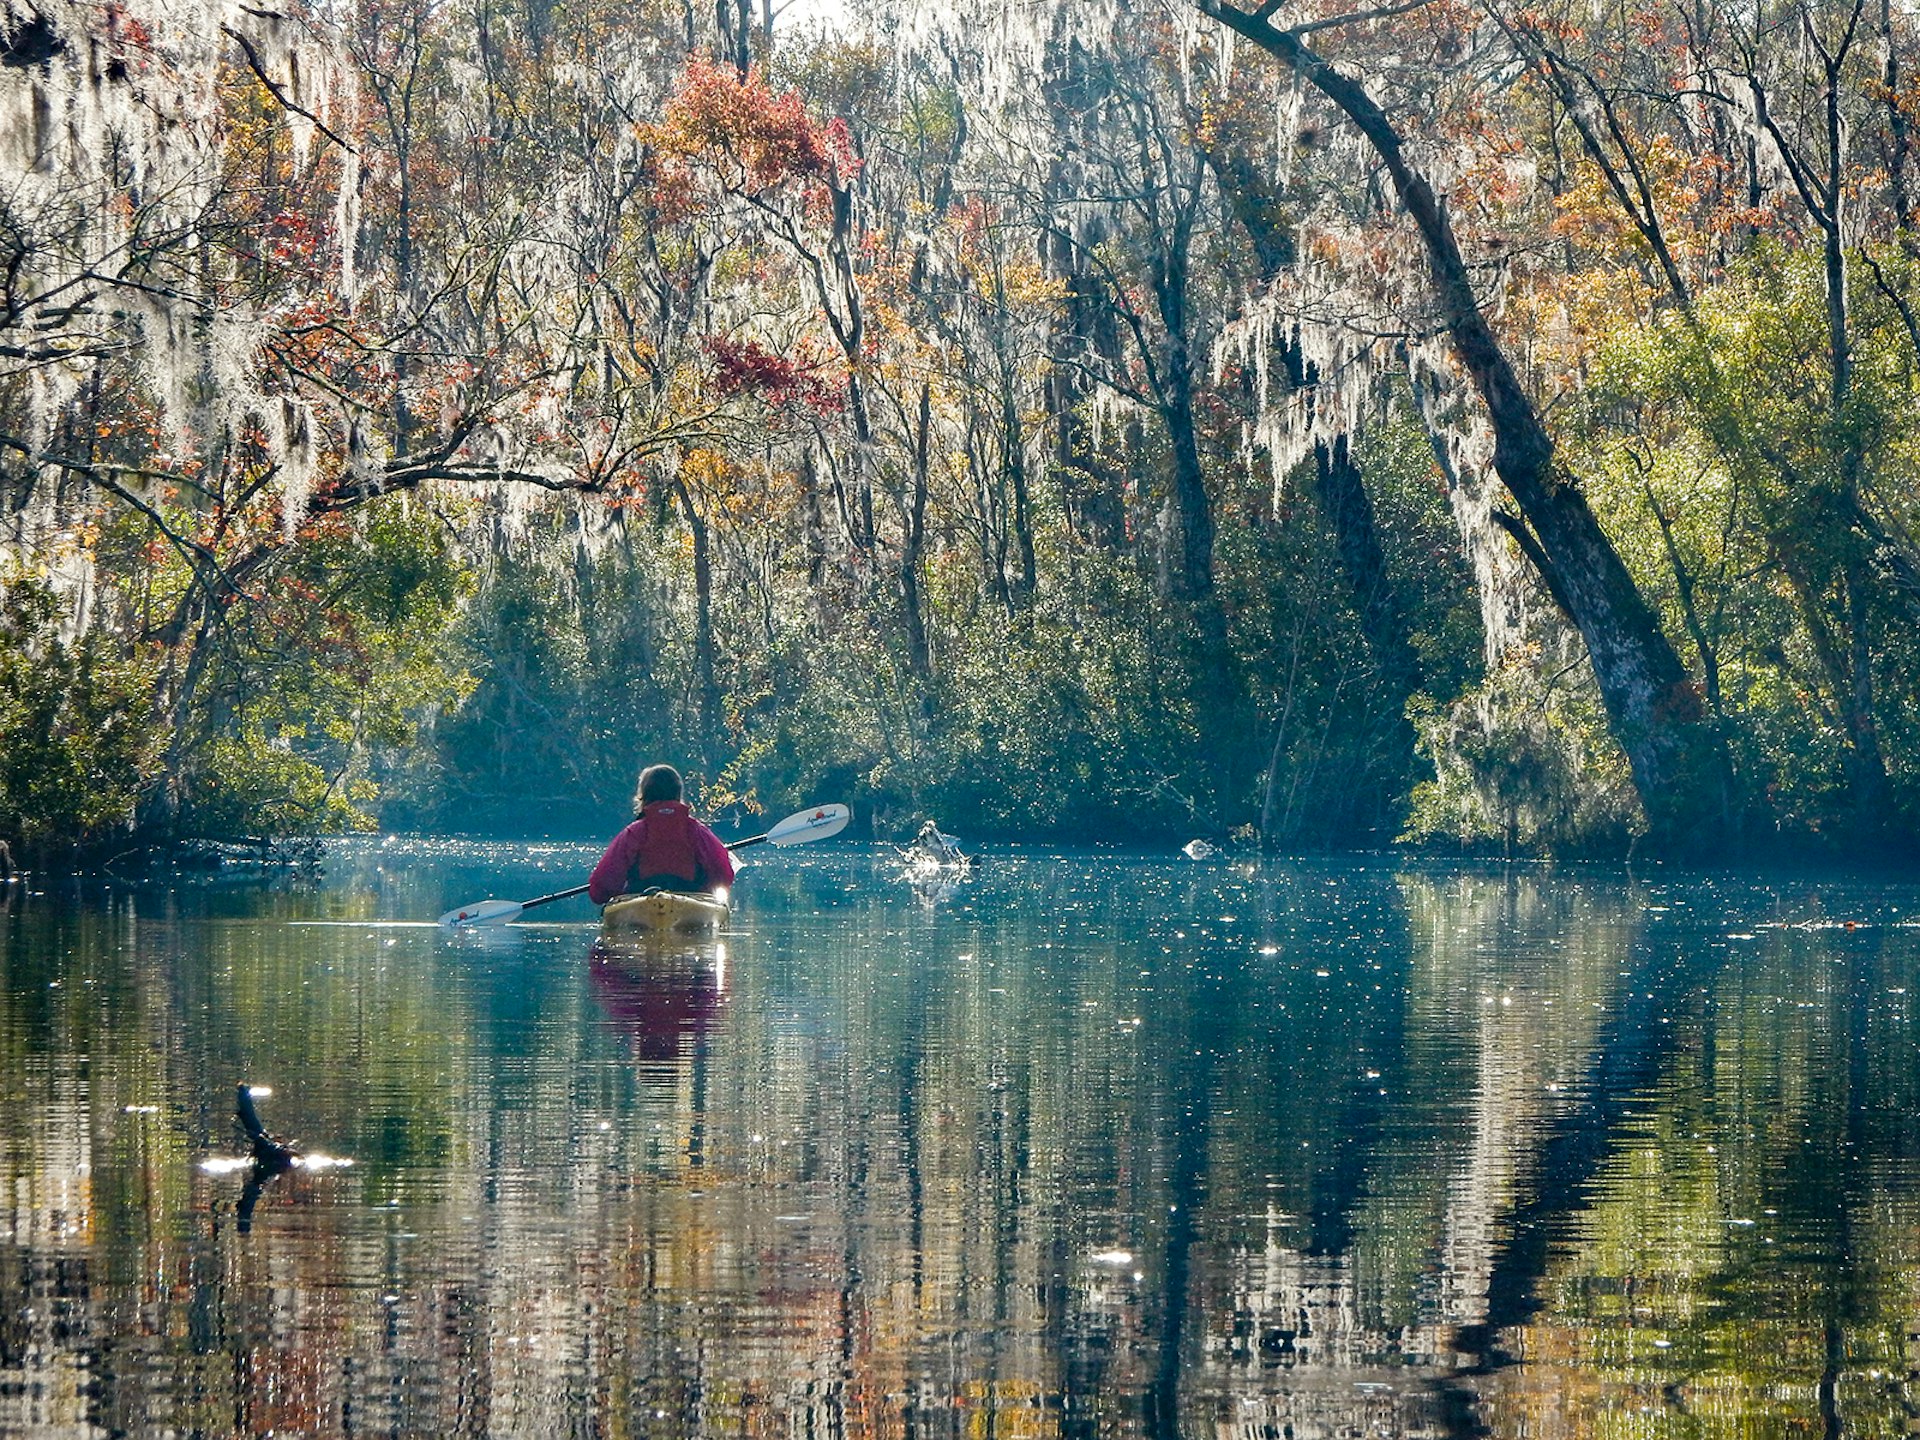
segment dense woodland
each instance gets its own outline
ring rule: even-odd
[[[1643,5],[1404,0],[1371,9],[1212,0],[880,0],[830,25],[734,0],[0,1],[0,837],[22,863],[91,863],[176,839],[386,828],[595,834],[620,820],[639,763],[673,759],[721,818],[842,798],[887,835],[931,814],[962,835],[1142,843],[1203,835],[1271,849],[1404,843],[1566,854],[1900,853],[1920,829],[1920,230],[1915,224],[1920,21],[1884,0],[1655,0]]]

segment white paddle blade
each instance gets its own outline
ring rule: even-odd
[[[830,804],[791,815],[774,826],[767,832],[767,841],[774,846],[787,846],[829,837],[840,832],[850,821],[850,811],[846,805]]]
[[[506,922],[517,917],[524,908],[521,902],[491,899],[461,907],[443,914],[439,919],[439,925],[446,927],[453,927]]]

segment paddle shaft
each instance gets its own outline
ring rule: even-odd
[[[523,910],[585,893],[589,887],[583,884],[522,902],[519,907]]]

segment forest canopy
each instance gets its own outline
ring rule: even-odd
[[[933,815],[961,834],[1132,843],[1205,835],[1273,849],[1409,844],[1561,854],[1905,851],[1920,828],[1920,240],[1912,195],[1920,26],[1902,8],[1841,0],[1615,5],[1404,0],[1361,11],[1315,0],[871,1],[828,23],[743,0],[0,1],[0,839],[18,860],[81,864],[186,838],[291,835],[360,827],[601,834],[622,817],[640,763],[673,760],[712,816],[847,799],[884,835]]]

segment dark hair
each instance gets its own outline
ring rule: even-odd
[[[666,764],[655,764],[642,770],[634,800],[634,809],[636,814],[649,804],[662,801],[680,801],[683,796],[683,780],[676,768]]]

